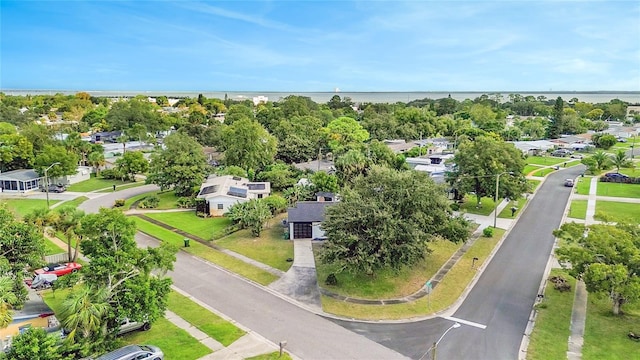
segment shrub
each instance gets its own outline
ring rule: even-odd
[[[451,210],[455,211],[459,211],[460,207],[461,206],[457,203],[452,203],[450,206]]]
[[[268,205],[273,215],[275,215],[284,212],[286,209],[288,204],[287,200],[283,197],[278,195],[271,195],[261,200]]]
[[[100,172],[101,177],[105,179],[118,179],[120,178],[120,174],[114,169],[105,169]]]
[[[177,199],[177,203],[178,207],[183,208],[194,208],[196,204],[196,199],[192,197],[181,197]]]
[[[488,237],[492,237],[494,233],[494,231],[493,227],[487,227],[483,229],[483,236]]]
[[[139,206],[142,208],[156,208],[159,204],[160,200],[158,196],[154,195],[150,195],[146,197],[141,202]]]
[[[116,199],[114,205],[116,207],[121,207],[125,205],[125,199]]]
[[[327,285],[334,286],[338,284],[337,278],[334,273],[330,273],[327,277],[325,281],[326,286]]]

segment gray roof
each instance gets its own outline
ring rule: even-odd
[[[297,202],[296,207],[292,207],[288,208],[288,222],[319,222],[324,220],[324,216],[326,207],[336,204],[335,202],[323,202],[307,201]]]
[[[35,170],[31,169],[19,169],[21,170],[16,170],[5,172],[0,173],[0,179],[5,180],[13,180],[24,181],[35,180],[41,178]]]

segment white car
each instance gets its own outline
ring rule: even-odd
[[[574,180],[572,179],[566,179],[564,182],[564,186],[567,187],[573,187],[574,185]]]

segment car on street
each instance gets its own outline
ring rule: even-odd
[[[48,192],[59,193],[65,192],[67,190],[66,187],[66,186],[59,184],[50,184],[48,187]],[[41,189],[42,192],[47,192],[47,187],[42,186]]]
[[[565,187],[573,187],[574,185],[574,180],[572,179],[565,179],[564,184]]]
[[[128,345],[108,353],[96,358],[96,360],[128,360],[137,359],[160,360],[164,360],[164,355],[160,348],[150,345]]]
[[[571,155],[573,152],[569,150],[565,149],[559,149],[552,152],[551,155],[555,157],[565,157]]]
[[[81,264],[73,262],[69,263],[61,263],[49,264],[44,267],[40,269],[35,270],[35,275],[48,274],[54,274],[58,276],[62,276],[67,274],[76,272],[83,267]]]

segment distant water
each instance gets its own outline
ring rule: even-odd
[[[277,101],[291,95],[303,96],[308,97],[318,103],[327,103],[334,95],[338,95],[342,98],[349,97],[354,102],[389,103],[402,102],[406,103],[415,100],[428,98],[433,99],[440,99],[450,96],[454,99],[461,101],[468,99],[472,100],[484,94],[496,94],[496,92],[365,92],[269,92],[249,91],[245,92],[237,91],[147,91],[85,91],[94,96],[105,97],[132,97],[138,95],[143,95],[152,97],[163,95],[169,97],[196,97],[200,94],[208,98],[224,99],[226,95],[229,99],[236,100],[251,99],[258,96],[267,96],[269,101]],[[592,92],[500,92],[504,101],[508,101],[508,94],[519,94],[523,96],[543,96],[549,99],[554,99],[560,96],[566,101],[576,98],[580,101],[591,103],[606,103],[613,99],[617,99],[634,104],[640,103],[640,92],[631,91],[627,92],[619,92],[596,91]],[[61,93],[66,95],[75,93],[79,91],[47,90],[0,90],[8,95],[37,95]]]

